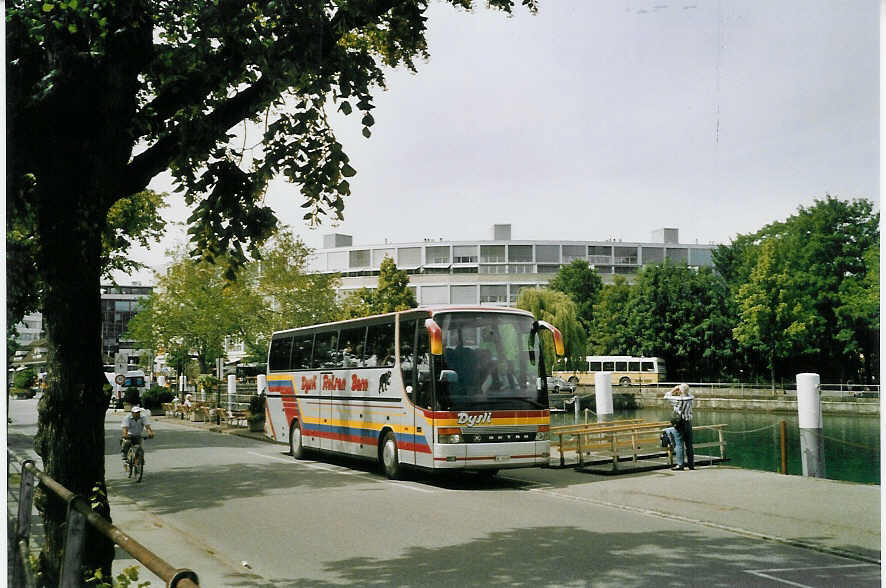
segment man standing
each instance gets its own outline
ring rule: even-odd
[[[685,462],[690,470],[694,470],[694,452],[692,434],[692,402],[694,397],[689,390],[688,384],[682,383],[668,391],[664,397],[671,402],[675,415],[672,423],[679,434],[676,440],[677,444],[682,443],[683,451],[678,453],[685,453]],[[678,457],[678,464],[673,470],[684,470],[684,463]]]

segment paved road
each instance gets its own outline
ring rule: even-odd
[[[434,478],[420,475],[394,483],[377,475],[372,465],[338,459],[294,461],[283,446],[197,429],[158,418],[155,439],[148,441],[146,477],[140,485],[125,478],[116,446],[120,415],[110,415],[106,423],[106,462],[115,522],[174,565],[196,569],[204,586],[329,586],[340,585],[455,586],[473,585],[640,586],[692,585],[703,586],[880,586],[879,566],[869,562],[879,556],[879,539],[859,538],[858,557],[849,558],[759,538],[761,534],[741,532],[734,518],[721,525],[706,521],[679,496],[670,496],[673,481],[695,476],[695,487],[717,487],[723,475],[740,470],[715,468],[680,473],[662,472],[606,479],[565,470],[526,470],[507,472],[488,482],[472,476]],[[617,499],[613,493],[638,495],[637,486],[658,499],[649,508]],[[28,428],[21,420],[10,426],[10,446],[25,447]],[[129,563],[121,552],[116,567]]]

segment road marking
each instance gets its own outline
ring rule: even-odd
[[[811,586],[788,580],[769,574],[779,572],[796,572],[814,570],[831,570],[860,567],[878,567],[873,564],[847,564],[845,565],[819,566],[811,567],[787,568],[782,568],[759,570],[743,570],[747,573],[781,583],[802,588],[812,588]]]
[[[380,480],[375,477],[365,473],[335,466],[308,462],[282,458],[275,456],[256,452],[248,451],[247,453],[257,456],[282,462],[337,474],[361,477],[373,482],[380,483],[386,483],[406,489],[424,493],[435,493],[438,491],[400,482],[387,480]]]

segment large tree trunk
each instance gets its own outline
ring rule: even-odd
[[[105,491],[105,448],[104,419],[110,397],[105,391],[101,351],[100,275],[101,229],[104,223],[89,217],[102,211],[68,210],[61,205],[41,210],[42,233],[56,238],[43,240],[40,262],[46,285],[43,308],[49,349],[47,387],[39,405],[39,421],[35,447],[42,458],[46,473],[71,491],[89,499],[96,511],[105,516],[110,514]],[[64,538],[66,505],[49,493],[41,497],[46,535],[46,542],[41,558],[41,570],[48,584],[56,585]],[[94,534],[86,540],[85,571],[102,569],[108,578],[114,553],[112,543]]]

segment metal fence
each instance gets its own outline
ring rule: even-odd
[[[8,472],[19,472],[21,477],[17,502],[17,518],[13,521],[9,521],[11,578],[10,585],[32,587],[37,585],[29,560],[31,552],[33,500],[36,488],[40,486],[67,504],[66,531],[59,582],[60,587],[74,587],[82,585],[81,568],[87,530],[90,526],[115,543],[166,583],[167,587],[194,588],[199,586],[197,574],[192,570],[184,568],[175,568],[91,509],[88,500],[72,492],[38,469],[32,460],[21,461],[8,450]]]

